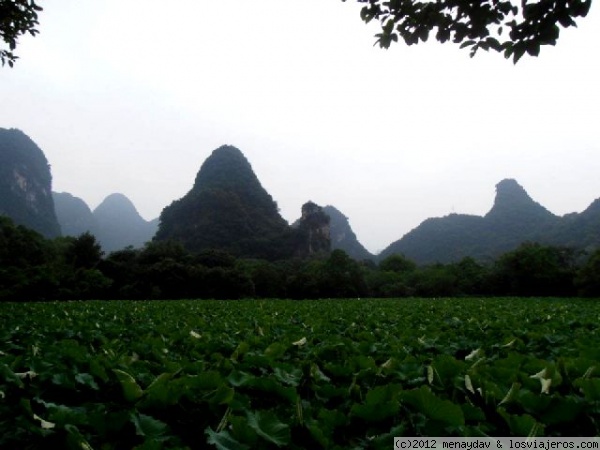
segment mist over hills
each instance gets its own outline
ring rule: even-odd
[[[142,218],[131,201],[123,194],[110,194],[93,212],[83,200],[70,193],[52,193],[50,166],[42,150],[21,131],[0,129],[0,213],[48,237],[63,235],[76,236],[87,231],[94,234],[106,253],[129,246],[140,247],[150,240],[177,240],[189,250],[196,252],[211,249],[224,250],[236,256],[274,260],[310,256],[340,249],[356,260],[381,260],[393,254],[401,254],[419,264],[455,262],[467,256],[483,262],[490,261],[528,241],[589,251],[600,247],[600,198],[582,212],[557,216],[532,199],[516,180],[506,179],[496,184],[496,196],[490,211],[483,216],[456,214],[427,219],[375,256],[364,248],[350,226],[348,218],[333,206],[320,207],[310,202],[303,206],[302,218],[292,227],[283,219],[273,198],[263,187],[243,153],[235,147],[227,145],[217,148],[202,164],[188,193],[164,208],[159,219],[147,221]]]

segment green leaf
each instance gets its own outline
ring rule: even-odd
[[[0,365],[0,374],[4,380],[9,381],[17,386],[18,387],[23,389],[24,385],[20,378],[10,369],[10,367],[5,364],[1,364],[3,365]]]
[[[241,443],[235,439],[230,435],[228,431],[223,430],[218,433],[213,431],[210,427],[205,428],[205,432],[208,436],[207,443],[216,446],[220,450],[246,450],[251,448],[246,445]]]
[[[271,359],[276,359],[281,357],[286,352],[287,348],[287,346],[283,344],[278,342],[274,342],[266,348],[264,352],[264,356]]]
[[[141,414],[132,414],[131,419],[135,426],[137,435],[146,437],[155,438],[164,435],[168,428],[167,424],[152,417],[147,415]]]
[[[510,415],[500,408],[499,411],[506,421],[511,431],[511,435],[525,437],[541,436],[543,432],[543,425],[538,423],[532,416],[526,414],[522,415]]]
[[[597,401],[600,400],[600,378],[581,378],[574,381],[574,385],[579,388],[584,394],[586,399],[593,401]]]
[[[279,367],[274,367],[274,373],[275,377],[281,382],[288,385],[293,386],[298,386],[301,380],[303,374],[301,369],[297,368],[293,368],[289,371],[283,369]]]
[[[113,371],[116,375],[121,385],[125,399],[130,402],[135,402],[143,395],[143,391],[131,375],[121,370],[117,369],[113,369]]]
[[[248,385],[250,382],[256,378],[255,376],[245,372],[235,370],[231,372],[231,373],[227,378],[227,380],[232,386],[237,387]]]
[[[310,369],[310,374],[312,378],[318,381],[326,382],[330,382],[331,380],[329,377],[324,374],[316,363],[312,363]]]
[[[248,412],[248,425],[255,430],[257,434],[266,440],[278,446],[284,446],[290,443],[291,438],[289,426],[281,422],[273,413],[257,411],[256,413]]]
[[[423,414],[430,419],[439,421],[454,426],[461,426],[465,423],[462,409],[457,405],[448,400],[443,400],[434,395],[428,387],[422,386],[421,388],[402,392],[401,397],[406,403],[412,406],[419,412]]]
[[[69,424],[64,426],[67,433],[67,444],[69,449],[76,450],[93,450],[92,446],[89,443],[80,432],[78,428],[73,425]]]
[[[369,391],[363,404],[356,404],[352,406],[351,411],[352,415],[359,417],[368,422],[381,422],[387,418],[397,415],[400,407],[400,403],[398,398],[402,388],[398,385],[389,384],[391,385],[379,386]]]
[[[75,377],[76,381],[82,384],[90,387],[95,390],[99,390],[99,388],[92,375],[88,373],[78,373]]]
[[[163,408],[177,403],[185,392],[186,388],[185,380],[181,380],[181,382],[173,381],[172,380],[175,375],[174,373],[162,373],[145,389],[144,396],[137,408],[145,408],[150,407]]]

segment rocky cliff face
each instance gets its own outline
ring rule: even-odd
[[[339,210],[332,206],[328,205],[323,208],[323,212],[330,217],[330,227],[331,247],[332,251],[338,249],[342,250],[352,258],[359,261],[373,259],[374,257],[358,240],[356,235],[350,226],[348,218],[342,214]]]
[[[51,187],[52,178],[49,165],[43,152],[29,137],[19,130],[0,128],[0,214],[10,217],[16,224],[23,225],[36,231],[49,238],[60,236],[61,232],[55,213]]]
[[[212,152],[202,165],[196,177],[194,185],[187,194],[164,209],[161,214],[156,240],[178,240],[190,251],[200,251],[208,249],[219,249],[227,251],[234,255],[274,259],[289,257],[292,253],[293,241],[291,231],[287,223],[280,215],[276,204],[260,183],[247,160],[240,150],[232,146],[222,146]]]
[[[310,201],[302,205],[302,214],[300,219],[295,223],[295,227],[298,233],[298,244],[296,250],[296,256],[304,258],[327,254],[331,251],[330,226],[330,218],[323,210],[323,208]]]

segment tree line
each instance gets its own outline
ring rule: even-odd
[[[400,254],[391,255],[377,264],[371,261],[355,261],[340,249],[311,259],[290,259],[272,262],[258,259],[238,258],[217,249],[191,253],[175,241],[152,241],[139,250],[130,247],[104,255],[95,237],[89,233],[74,237],[45,238],[30,229],[16,225],[7,217],[0,217],[0,301],[82,300],[97,299],[156,299],[205,298],[228,299],[253,298],[280,298],[303,299],[372,297],[513,296],[600,296],[600,248],[588,253],[529,242],[485,264],[468,257],[454,263],[419,266]]]

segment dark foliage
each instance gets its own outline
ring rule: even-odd
[[[385,48],[402,38],[407,45],[412,45],[427,41],[432,34],[438,42],[444,43],[450,41],[470,50],[470,55],[474,56],[479,49],[501,51],[506,58],[512,58],[515,63],[526,53],[532,56],[538,56],[541,45],[555,45],[559,37],[560,27],[565,28],[576,25],[575,19],[586,16],[591,6],[591,0],[525,0],[521,2],[496,0],[468,1],[462,0],[416,1],[397,0],[393,1],[375,0],[357,0],[365,5],[361,11],[361,18],[367,23],[373,20],[380,22],[382,31],[376,35],[376,43]]]
[[[7,63],[11,68],[18,57],[13,53],[16,48],[18,40],[20,36],[28,33],[34,37],[38,32],[36,28],[38,24],[38,13],[43,9],[33,0],[0,0],[0,38],[7,47],[7,48],[0,47],[0,61],[3,67]]]
[[[188,251],[181,243],[174,241],[157,241],[148,243],[143,249],[126,248],[104,256],[94,236],[86,233],[77,237],[63,237],[50,240],[31,230],[14,224],[10,219],[0,217],[0,300],[26,301],[64,299],[219,299],[274,298],[311,299],[322,298],[487,296],[600,296],[600,252],[584,255],[567,248],[548,246],[537,243],[524,243],[515,250],[503,254],[492,264],[485,265],[469,257],[450,264],[434,264],[419,266],[402,255],[390,255],[378,265],[357,262],[340,249],[319,257],[273,261],[236,257],[222,250],[207,250],[197,253]]]

